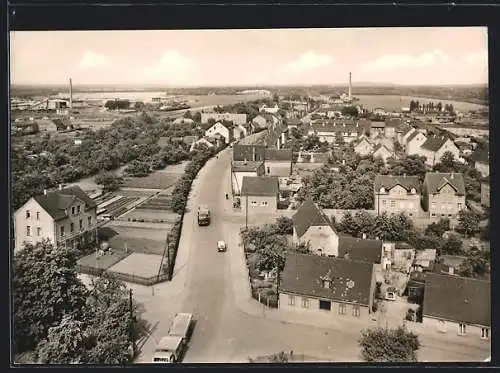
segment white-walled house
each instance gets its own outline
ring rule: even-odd
[[[444,136],[435,136],[429,136],[426,140],[421,146],[420,155],[426,157],[426,164],[429,166],[433,166],[441,161],[441,157],[447,152],[451,153],[456,161],[461,161],[459,149],[452,140]]]
[[[211,137],[218,133],[219,134],[223,137],[227,145],[232,139],[232,130],[230,129],[220,122],[216,122],[216,123],[209,127],[205,132],[205,136],[207,137]]]
[[[409,137],[408,135],[407,141],[405,145],[405,149],[406,155],[421,155],[421,146],[427,139],[427,137],[420,131],[414,131]]]
[[[97,241],[97,204],[78,186],[64,188],[60,187],[57,191],[47,191],[42,195],[32,197],[14,213],[15,251],[20,250],[25,242],[33,244],[47,240],[57,246],[75,247],[79,243],[89,243]]]

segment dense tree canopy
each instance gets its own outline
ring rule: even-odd
[[[76,258],[74,251],[62,248],[56,249],[47,242],[34,245],[26,245],[14,258],[13,288],[14,300],[14,344],[16,353],[35,350],[35,360],[42,363],[64,364],[77,363],[110,364],[123,364],[130,361],[130,345],[143,336],[150,326],[139,316],[142,311],[134,301],[130,304],[129,293],[124,284],[107,274],[92,280],[89,291],[78,278],[75,270]]]
[[[380,328],[370,329],[362,332],[362,336],[359,343],[362,350],[361,353],[364,361],[369,362],[382,362],[386,363],[391,362],[417,362],[417,351],[420,347],[420,343],[417,335],[407,331],[403,326],[396,329],[388,329]]]

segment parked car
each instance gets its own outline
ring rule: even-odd
[[[217,248],[218,252],[225,252],[227,250],[227,246],[225,242],[221,240],[217,242]]]

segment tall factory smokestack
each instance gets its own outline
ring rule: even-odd
[[[352,100],[352,74],[353,73],[349,72],[349,79],[348,96],[349,100]]]
[[[70,109],[72,109],[72,80],[70,77],[69,82],[69,93],[70,99],[69,97],[70,103],[69,103],[70,105]]]

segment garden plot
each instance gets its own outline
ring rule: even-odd
[[[157,223],[168,223],[173,224],[178,218],[179,220],[179,215],[170,211],[154,209],[148,209],[141,207],[132,210],[121,217],[121,220],[130,221],[148,222]]]
[[[170,187],[174,185],[178,179],[183,175],[158,171],[154,173],[144,177],[130,177],[125,180],[123,186],[129,188],[157,189],[165,189]]]
[[[134,227],[114,225],[111,222],[107,227],[112,229],[115,233],[108,241],[113,250],[145,253],[162,255],[165,247],[166,234],[170,231],[172,225],[162,225],[162,229],[147,227]]]
[[[141,253],[133,253],[113,266],[109,268],[110,271],[115,272],[122,273],[145,278],[150,278],[158,274],[159,270],[162,260],[162,255],[158,255]]]

